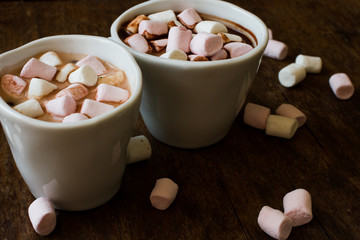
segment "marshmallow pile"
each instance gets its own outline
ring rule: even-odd
[[[147,16],[143,15],[139,15],[134,19],[125,27],[125,31],[130,35],[124,41],[132,48],[140,52],[158,55],[163,58],[194,61],[211,61],[237,57],[245,54],[253,49],[251,45],[246,43],[240,35],[229,33],[227,27],[220,22],[208,20],[203,20],[196,10],[192,8],[189,8],[184,10],[176,16],[173,10],[168,10],[151,14]]]
[[[293,191],[288,193],[284,196],[283,201],[284,212],[272,208],[268,206],[264,206],[261,210],[258,216],[258,223],[261,229],[270,236],[276,239],[283,240],[287,239],[289,236],[293,227],[301,226],[311,221],[313,217],[312,210],[311,196],[310,196],[309,192],[304,189],[297,189]]]
[[[119,105],[127,101],[130,96],[129,90],[118,87],[127,79],[124,73],[121,69],[107,68],[96,56],[88,55],[75,63],[66,63],[65,65],[56,52],[50,51],[42,55],[39,59],[31,58],[22,68],[19,76],[8,74],[1,77],[1,85],[4,92],[11,98],[21,103],[14,106],[14,109],[23,114],[33,118],[36,118],[46,113],[50,115],[54,121],[70,122],[79,121],[95,117],[110,111]],[[89,97],[91,92],[96,93],[95,97]]]

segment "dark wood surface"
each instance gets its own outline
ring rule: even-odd
[[[134,135],[144,134],[149,138],[154,152],[149,160],[128,166],[123,177],[123,185],[115,197],[104,205],[90,211],[76,212],[58,211],[56,229],[46,238],[41,237],[35,233],[27,215],[27,208],[34,199],[16,168],[4,134],[0,127],[0,239],[198,239],[271,239],[258,226],[257,217],[262,206],[266,205],[282,210],[282,198],[288,192],[298,188],[306,188],[312,196],[314,218],[310,223],[293,229],[289,239],[360,239],[360,21],[360,1],[356,0],[291,0],[260,0],[254,1],[230,0],[234,3],[256,14],[273,30],[274,38],[289,44],[289,54],[285,60],[279,61],[264,57],[254,84],[248,96],[247,101],[270,107],[274,111],[282,103],[291,103],[304,112],[308,118],[306,125],[300,128],[291,140],[267,136],[264,132],[243,124],[243,111],[236,119],[228,135],[220,142],[212,146],[195,150],[186,150],[170,147],[159,142],[150,135],[140,117]],[[0,1],[0,54],[39,38],[52,35],[75,33],[97,35],[108,37],[111,23],[125,10],[141,1],[110,0],[98,1],[83,0],[79,1]],[[323,57],[323,68],[321,74],[309,74],[303,82],[292,88],[284,88],[278,83],[277,74],[281,68],[293,62],[298,54],[303,54]],[[156,179],[167,176],[179,184],[179,192],[176,199],[169,209],[160,212],[150,205],[149,196]],[[338,100],[331,91],[328,81],[330,76],[338,72],[345,72],[350,76],[355,86],[355,93],[351,99],[344,101]]]

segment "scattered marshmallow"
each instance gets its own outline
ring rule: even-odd
[[[123,103],[129,99],[130,95],[129,91],[122,88],[113,86],[106,84],[101,84],[97,86],[96,100],[102,102],[106,101],[109,102],[114,102]]]
[[[268,43],[264,52],[264,55],[270,58],[281,60],[285,59],[288,53],[288,46],[284,43],[273,39],[269,39]]]
[[[89,119],[88,117],[80,113],[73,113],[63,118],[62,122],[64,123],[69,122],[76,122]]]
[[[216,34],[220,36],[221,36],[224,44],[232,42],[242,42],[243,40],[241,36],[235,34],[225,33],[221,32],[221,33]]]
[[[77,107],[77,104],[73,97],[72,97],[68,95],[64,95],[64,96],[48,101],[45,105],[46,109],[46,111],[52,115],[59,117],[64,117],[71,114],[75,112]]]
[[[44,112],[39,102],[35,99],[30,99],[15,106],[14,105],[14,109],[23,114],[30,117],[34,118],[42,115]]]
[[[309,56],[300,54],[300,55],[297,56],[295,60],[295,63],[300,65],[304,67],[307,73],[320,73],[322,68],[322,60],[320,57],[314,56]]]
[[[270,109],[264,106],[252,103],[248,103],[245,108],[244,113],[244,123],[255,128],[262,129],[260,130],[265,130],[267,120],[270,115]]]
[[[42,55],[39,59],[40,61],[51,66],[55,66],[55,67],[59,65],[63,64],[59,56],[53,51],[49,51]]]
[[[218,52],[218,51],[222,49],[223,45],[221,37],[217,35],[205,32],[200,32],[194,36],[190,43],[190,48],[192,53],[199,55],[207,56],[211,56]]]
[[[268,206],[264,206],[261,210],[258,216],[257,220],[260,227],[264,232],[275,239],[284,240],[288,238],[291,232],[292,228],[293,221],[287,216],[280,211],[272,208]]]
[[[330,86],[336,97],[342,100],[346,100],[350,98],[354,94],[355,88],[354,90],[354,86],[350,79],[348,75],[344,73],[336,73],[330,77],[329,82]]]
[[[202,19],[200,16],[194,8],[189,8],[184,10],[177,16],[181,23],[185,26],[190,29],[194,29],[195,25],[198,23],[202,21]]]
[[[186,53],[190,51],[190,43],[192,39],[192,34],[191,30],[189,30],[183,27],[173,27],[169,30],[168,37],[168,41],[166,49],[167,52],[172,50],[177,49],[184,51]]]
[[[57,68],[53,66],[47,65],[49,64],[44,63],[39,60],[35,58],[31,58],[23,67],[20,74],[21,77],[32,78],[36,77],[51,81],[57,71]]]
[[[36,199],[36,200],[32,202],[28,209],[28,214],[33,227],[36,232],[40,235],[44,236],[48,235],[55,229],[56,223],[56,215],[55,210],[52,204],[48,199],[44,197],[41,197]]]
[[[298,127],[300,127],[305,123],[307,119],[305,114],[297,108],[294,106],[290,104],[282,103],[276,110],[276,114],[279,115],[292,118],[297,119],[298,123]]]
[[[178,185],[170,179],[168,178],[162,178],[157,180],[154,188],[151,193],[150,198],[150,199],[152,206],[160,210],[164,210],[168,208],[174,200],[177,194],[178,190]]]
[[[215,21],[211,21],[207,20],[206,21],[202,21],[195,25],[195,32],[198,33],[203,32],[215,34],[222,32],[227,33],[228,31],[225,25],[221,23]]]
[[[151,52],[151,47],[147,41],[141,34],[137,33],[130,36],[125,39],[125,43],[126,43],[132,48],[140,52],[145,53]]]
[[[272,29],[269,29],[268,27],[268,33],[269,39],[273,39],[273,33]]]
[[[293,226],[300,226],[305,224],[311,221],[313,217],[312,213],[312,209],[311,196],[307,190],[303,189],[297,189],[293,191],[286,194],[283,199],[284,213],[286,215],[290,218],[291,218],[293,222]]]
[[[85,99],[81,108],[80,113],[85,115],[91,118],[104,114],[114,109],[114,106],[107,104],[103,103],[88,99]]]
[[[265,132],[268,135],[285,138],[289,139],[293,137],[298,127],[298,123],[297,119],[287,117],[283,116],[273,115],[270,114],[267,119],[266,125]]]
[[[189,60],[192,61],[209,61],[209,59],[205,56],[190,54],[192,55],[188,55]]]
[[[23,92],[27,85],[27,82],[25,81],[21,78],[14,75],[9,74],[5,74],[1,79],[1,85],[3,89],[3,90],[9,94],[14,94],[18,96],[20,96]]]
[[[76,66],[80,67],[86,65],[87,65],[94,69],[97,75],[101,75],[106,73],[107,71],[106,67],[102,64],[102,63],[97,57],[90,55],[88,55],[88,56],[80,60],[76,63]]]
[[[68,76],[72,71],[76,70],[77,67],[73,64],[71,63],[67,63],[69,64],[64,65],[57,74],[55,78],[58,82],[65,82],[67,80]]]
[[[68,80],[71,83],[81,83],[87,86],[94,86],[97,82],[98,77],[96,72],[93,68],[88,65],[84,65],[79,68],[71,73],[70,74]]]
[[[132,34],[134,34],[138,32],[138,28],[141,21],[150,19],[144,15],[139,15],[129,23],[126,27],[126,31]]]
[[[183,51],[179,49],[175,49],[168,51],[165,53],[161,55],[160,56],[160,57],[165,58],[178,60],[182,60],[186,61],[187,59],[187,54]]]
[[[143,135],[139,135],[141,136],[132,137],[129,142],[127,149],[127,164],[129,164],[144,160],[150,158],[152,151],[151,146],[149,140]]]
[[[211,56],[210,57],[211,60],[213,61],[218,60],[222,60],[227,59],[228,55],[227,51],[223,49],[220,50]]]
[[[32,78],[29,85],[28,94],[28,98],[34,98],[39,99],[47,95],[53,91],[58,88],[56,85],[49,82],[45,80],[38,78]]]
[[[162,50],[167,46],[168,40],[169,39],[161,39],[157,40],[151,41],[150,42],[154,47],[157,52],[158,52]]]
[[[77,83],[76,83],[69,85],[67,88],[63,89],[59,92],[56,94],[55,98],[58,98],[66,95],[70,96],[76,100],[76,101],[79,100],[88,95],[88,90],[84,85]]]
[[[148,18],[151,20],[163,21],[167,23],[171,22],[172,21],[177,21],[176,16],[174,12],[175,11],[170,10],[166,10],[164,11],[155,13],[148,15]]]
[[[254,48],[250,45],[245,43],[237,42],[232,42],[225,45],[224,46],[225,49],[230,52],[230,57],[233,58],[241,56],[251,51]]]
[[[120,87],[122,83],[126,80],[126,76],[124,71],[120,70],[119,70],[115,72],[107,75],[105,76],[100,77],[100,78],[98,81],[99,84],[103,83],[106,84],[114,86],[116,86]]]
[[[303,80],[306,76],[306,71],[304,67],[295,63],[291,63],[279,71],[278,77],[281,84],[285,87],[290,87],[294,86]]]
[[[140,22],[138,29],[138,33],[143,35],[146,39],[153,39],[157,38],[157,37],[168,33],[168,26],[166,22],[154,20],[144,20]]]

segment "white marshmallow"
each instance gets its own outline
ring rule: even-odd
[[[78,69],[71,73],[70,72],[69,78],[69,82],[72,83],[81,83],[87,86],[94,86],[97,82],[98,77],[97,74],[94,69],[87,65],[83,65]]]
[[[183,51],[179,49],[175,49],[171,50],[161,55],[160,56],[160,57],[169,59],[184,60],[186,61],[187,59],[187,54]]]
[[[216,34],[221,32],[225,33],[229,32],[228,31],[225,25],[221,23],[214,21],[209,21],[205,20],[207,21],[202,21],[198,23],[195,27],[195,32],[200,33],[200,32],[204,32]]]
[[[169,22],[174,21],[176,25],[177,20],[176,16],[174,12],[175,11],[170,10],[166,10],[166,11],[159,12],[152,14],[151,14],[147,17],[151,20],[163,21],[168,23]]]
[[[311,196],[307,190],[303,189],[297,189],[293,191],[286,194],[283,199],[284,214],[291,218],[293,222],[293,226],[299,226],[307,223],[311,221],[313,217],[312,213],[312,209]]]
[[[129,164],[144,160],[150,158],[152,151],[151,146],[149,140],[143,135],[139,135],[141,136],[132,137],[129,142],[127,149],[127,164]]]
[[[32,202],[28,209],[28,214],[33,227],[36,232],[40,235],[44,236],[50,234],[54,229],[56,225],[56,215],[55,210],[52,204],[48,199],[44,197],[39,197],[41,198],[37,198],[33,203]]]
[[[283,116],[273,115],[270,114],[267,119],[266,124],[265,133],[268,135],[285,138],[289,139],[293,137],[298,127],[298,123],[297,119],[287,117]]]
[[[34,98],[39,99],[47,95],[56,89],[57,89],[57,86],[45,80],[37,78],[32,78],[29,85],[28,94],[28,98]]]
[[[55,79],[59,82],[64,82],[66,81],[68,76],[70,73],[71,72],[75,70],[76,68],[75,64],[69,63],[67,64],[61,68],[57,75],[56,75]]]
[[[34,118],[39,116],[43,114],[44,112],[39,102],[35,99],[30,99],[26,101],[15,106],[14,105],[14,109],[23,114],[30,117]]]
[[[319,57],[314,56],[310,56],[299,54],[296,58],[295,63],[300,65],[304,67],[307,73],[320,73],[322,66],[322,59]]]
[[[47,52],[40,57],[39,60],[42,62],[52,66],[57,66],[62,64],[62,62],[58,55],[54,52],[52,51],[48,51],[50,52]]]
[[[160,210],[164,210],[168,208],[174,200],[177,194],[178,190],[178,185],[170,179],[168,178],[162,178],[157,180],[154,188],[151,193],[150,198],[150,199],[152,206]]]
[[[223,37],[223,41],[225,37],[226,40],[225,42],[227,43],[228,42],[241,42],[244,40],[241,37],[241,36],[235,34],[225,33],[217,33],[222,35],[221,36]]]
[[[283,240],[287,239],[291,232],[293,223],[292,220],[280,211],[272,208],[268,206],[264,206],[261,210],[258,216],[258,223],[261,229],[270,236],[274,238],[279,240]]]
[[[306,71],[304,67],[295,63],[293,63],[288,65],[279,71],[278,77],[281,84],[285,87],[290,87],[294,86],[303,80],[306,76]]]

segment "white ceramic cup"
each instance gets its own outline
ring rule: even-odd
[[[111,27],[111,38],[126,47],[135,57],[143,73],[143,96],[140,109],[141,114],[148,129],[153,136],[164,143],[177,147],[186,148],[197,148],[207,146],[215,143],[222,139],[228,132],[234,120],[238,114],[257,72],[264,51],[268,40],[268,34],[267,27],[258,17],[235,5],[224,1],[212,0],[183,0],[179,1],[167,0],[156,0],[145,2],[135,6],[122,13],[113,23]],[[190,7],[195,8],[198,12],[215,16],[243,26],[243,33],[249,37],[256,46],[250,53],[237,58],[207,62],[194,62],[166,59],[139,52],[129,47],[119,38],[118,31],[122,26],[140,14],[146,15],[170,9],[179,12]]]
[[[132,55],[117,43],[106,38],[82,35],[60,35],[40,39],[29,43],[23,46],[0,55],[0,76],[5,74],[25,64],[31,57],[50,50],[68,53],[90,54],[98,57],[125,71],[131,90],[131,95],[128,101],[109,112],[95,118],[78,122],[66,123],[47,122],[31,118],[19,113],[10,107],[4,100],[0,97],[0,119],[18,169],[32,193],[36,198],[41,196],[48,197],[58,209],[74,211],[90,209],[99,206],[112,198],[119,189],[126,164],[127,146],[138,118],[142,87],[142,77],[141,72]]]

